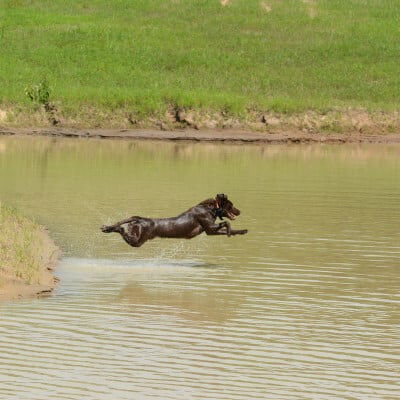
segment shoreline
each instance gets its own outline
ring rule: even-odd
[[[0,128],[0,136],[42,136],[71,138],[129,140],[149,140],[172,141],[207,142],[263,144],[296,144],[319,143],[338,144],[353,143],[396,144],[400,143],[400,134],[381,134],[343,133],[339,134],[329,133],[317,133],[291,132],[271,133],[229,129],[197,130],[193,129],[171,130],[143,129],[97,129],[93,128],[87,129],[55,128]]]
[[[46,228],[33,222],[26,218],[19,215],[7,208],[7,210],[0,204],[3,210],[3,214],[1,217],[1,227],[4,234],[0,236],[0,245],[5,250],[0,255],[0,302],[20,299],[40,297],[46,296],[52,293],[60,280],[54,276],[54,270],[59,260],[60,254],[60,249],[55,245]]]

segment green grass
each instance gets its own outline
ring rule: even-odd
[[[398,109],[400,101],[400,33],[399,29],[400,9],[398,0],[314,0],[315,5],[299,0],[266,0],[273,10],[267,13],[257,0],[233,0],[224,8],[218,0],[93,0],[89,2],[81,0],[2,0],[0,26],[0,101],[3,105],[27,107],[30,103],[25,93],[26,87],[47,79],[51,92],[51,100],[66,113],[77,113],[82,106],[89,106],[99,110],[129,110],[143,116],[163,111],[170,105],[203,110],[222,111],[241,116],[251,109],[288,113],[312,110],[323,112],[332,109],[363,108],[374,111],[380,110],[391,111]]]
[[[0,286],[5,283],[12,281],[19,281],[28,284],[39,283],[40,279],[41,269],[46,267],[53,256],[58,251],[54,244],[43,234],[43,228],[31,221],[21,216],[14,210],[5,206],[0,201]]]

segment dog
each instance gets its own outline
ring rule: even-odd
[[[247,233],[248,229],[238,230],[232,230],[229,222],[222,219],[227,218],[233,220],[240,215],[240,210],[235,207],[226,194],[217,194],[215,198],[211,198],[203,201],[176,217],[156,219],[137,216],[133,216],[110,226],[102,226],[101,229],[103,233],[117,232],[122,236],[126,243],[133,247],[140,247],[147,241],[157,237],[164,238],[181,238],[190,239],[199,235],[204,232],[208,235],[225,235],[229,237],[235,235],[242,235]],[[224,222],[216,223],[217,217]]]

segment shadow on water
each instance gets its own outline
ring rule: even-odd
[[[64,291],[57,295],[77,297],[76,296],[96,298],[100,296],[101,301],[108,297],[107,293],[108,289],[113,293],[109,300],[114,304],[121,304],[129,313],[153,316],[157,314],[164,314],[171,318],[177,318],[184,321],[222,323],[232,319],[236,310],[240,308],[240,297],[231,296],[225,291],[220,288],[211,286],[199,288],[196,281],[209,281],[215,279],[209,274],[222,273],[224,267],[195,260],[178,260],[156,259],[130,260],[71,258],[65,258],[59,268],[64,284]],[[68,290],[67,286],[71,286],[73,290]],[[108,287],[106,292],[103,287]]]
[[[63,264],[84,267],[97,268],[108,267],[106,268],[125,269],[139,269],[146,268],[151,269],[158,268],[156,269],[169,268],[184,268],[207,269],[215,269],[222,268],[222,265],[220,265],[204,262],[197,260],[183,260],[158,258],[137,260],[133,259],[107,259],[85,258],[78,258],[68,257],[63,259]]]
[[[211,322],[215,324],[219,324],[224,323],[233,318],[239,305],[238,298],[226,296],[221,290],[211,289],[201,291],[197,291],[190,288],[171,291],[169,287],[153,287],[135,282],[130,282],[121,290],[115,300],[121,302],[132,312],[141,311],[143,308],[152,312],[157,311],[170,316],[194,322]]]

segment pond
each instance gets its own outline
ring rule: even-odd
[[[196,399],[308,399],[395,399],[400,391],[400,206],[400,148],[395,145],[353,145],[271,146],[87,140],[17,137],[0,137],[0,199],[47,226],[64,254],[56,273],[61,282],[53,297],[0,304],[0,397],[6,399],[86,399]],[[248,235],[228,238],[202,235],[192,240],[154,239],[140,248],[130,248],[118,234],[102,234],[100,226],[134,215],[158,217],[173,216],[218,193],[225,193],[243,213],[231,225],[237,229],[248,228]]]

